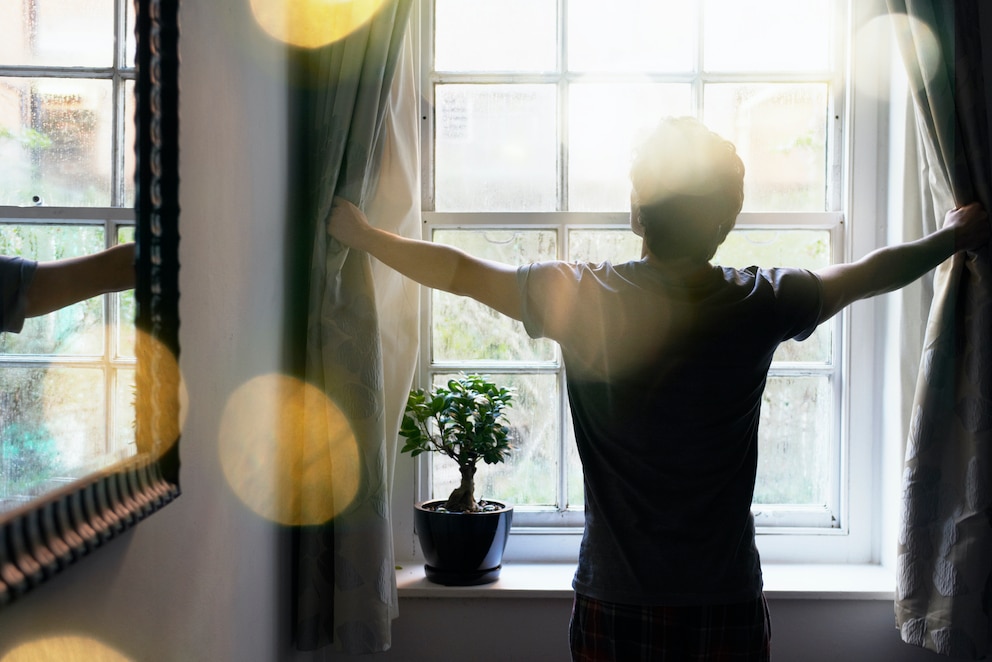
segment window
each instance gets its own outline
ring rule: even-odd
[[[88,254],[133,239],[134,105],[134,4],[125,0],[8,0],[0,4],[0,253],[44,261]],[[134,304],[131,292],[92,299],[42,317],[28,319],[20,334],[0,334],[0,502],[11,508],[29,494],[77,477],[75,471],[94,454],[126,457],[134,452]]]
[[[431,0],[424,11],[422,94],[430,108],[423,126],[425,237],[492,259],[518,264],[547,259],[623,261],[640,257],[640,241],[628,229],[630,151],[638,135],[666,115],[693,115],[735,144],[747,168],[744,211],[714,261],[739,267],[754,264],[817,268],[845,258],[846,89],[845,4],[838,0],[692,1],[620,0],[609,3],[579,0]],[[518,389],[518,401],[511,411],[518,449],[506,464],[481,468],[477,480],[480,495],[504,498],[516,504],[515,528],[581,524],[583,500],[581,469],[573,444],[560,354],[553,342],[529,340],[521,325],[470,301],[432,291],[427,298],[421,380],[437,383],[460,371],[481,371],[499,377]],[[772,366],[762,408],[759,469],[753,508],[759,527],[830,532],[845,531],[844,427],[848,360],[843,317],[822,325],[809,341],[783,344]],[[421,497],[445,495],[458,483],[449,465],[438,458],[421,482]]]

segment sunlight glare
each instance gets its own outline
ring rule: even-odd
[[[317,48],[337,41],[347,36],[364,24],[379,10],[385,0],[250,0],[251,9],[257,23],[271,36],[290,45],[306,48]]]
[[[874,18],[858,31],[856,36],[855,49],[857,61],[864,62],[885,61],[886,51],[890,48],[894,38],[899,41],[910,34],[914,40],[917,52],[917,58],[922,70],[924,85],[929,83],[943,66],[941,50],[936,36],[928,24],[916,18],[903,14],[893,14]],[[857,66],[855,80],[857,86],[864,91],[871,91],[878,84],[866,77],[873,75],[871,67]]]
[[[360,479],[358,446],[348,420],[335,403],[316,387],[287,376],[272,374],[254,378],[238,388],[230,398],[222,415],[219,436],[219,454],[224,475],[233,492],[255,513],[274,522],[287,525],[315,525],[331,520],[350,504],[357,494]]]
[[[56,636],[25,643],[18,646],[2,657],[0,662],[48,662],[56,660],[60,662],[128,662],[130,658],[104,644],[87,637],[75,636]]]

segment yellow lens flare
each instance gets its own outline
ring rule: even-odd
[[[223,472],[231,489],[252,511],[264,518],[284,525],[317,525],[331,520],[351,504],[358,491],[360,480],[360,464],[358,446],[348,420],[335,403],[316,387],[295,378],[275,374],[256,377],[238,388],[229,400],[222,415],[219,436],[219,453]]]
[[[0,662],[49,662],[57,660],[61,662],[129,662],[131,659],[111,647],[87,637],[75,636],[57,636],[28,642],[20,645],[0,658]]]
[[[136,334],[135,351],[139,368],[136,373],[134,401],[135,405],[135,442],[139,453],[147,453],[159,458],[172,448],[180,437],[188,409],[188,395],[177,358],[167,347],[144,331],[138,330]]]
[[[95,465],[100,459],[111,462],[143,453],[159,458],[173,446],[179,437],[185,415],[188,399],[175,356],[157,341],[141,331],[136,333],[137,362],[142,368],[123,362],[112,372],[99,365],[52,366],[45,368],[41,377],[38,407],[48,436],[56,442],[60,466],[68,470]],[[139,397],[139,393],[151,393],[152,380],[158,383],[156,400]],[[140,386],[136,382],[139,376],[149,382]],[[92,328],[80,335],[93,335]]]
[[[291,45],[306,48],[316,48],[333,43],[347,36],[366,23],[380,8],[385,0],[250,0],[251,8],[256,21],[265,32],[276,39]]]

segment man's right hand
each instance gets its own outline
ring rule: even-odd
[[[944,219],[944,227],[954,229],[954,243],[955,251],[973,251],[984,247],[988,242],[992,234],[987,211],[978,203],[973,203],[968,205],[948,211]]]

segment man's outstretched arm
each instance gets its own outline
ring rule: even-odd
[[[424,286],[472,298],[514,319],[521,320],[522,308],[516,281],[516,268],[510,265],[477,258],[450,246],[406,238],[371,226],[362,211],[344,198],[335,198],[328,222],[328,232],[336,239],[347,246],[366,252],[383,263]]]
[[[854,301],[897,290],[914,281],[960,250],[976,250],[987,244],[991,235],[987,212],[977,203],[949,211],[941,228],[924,238],[898,245],[879,249],[854,262],[832,265],[818,271],[823,287],[824,303],[819,322],[825,321]]]
[[[33,280],[24,294],[26,318],[46,314],[86,299],[102,294],[134,288],[135,274],[134,268],[135,248],[134,243],[124,243],[91,255],[46,262],[39,262]]]

